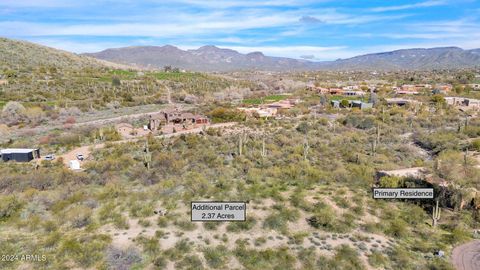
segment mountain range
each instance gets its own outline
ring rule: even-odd
[[[168,65],[188,70],[203,71],[227,71],[253,69],[278,71],[323,69],[344,70],[414,70],[437,69],[464,68],[480,66],[480,49],[466,50],[456,47],[444,47],[425,49],[405,49],[388,52],[368,54],[340,60],[317,62],[289,58],[265,56],[262,52],[255,52],[243,54],[233,50],[220,48],[210,45],[201,47],[195,50],[183,50],[170,45],[160,47],[154,46],[126,47],[106,50],[96,53],[90,53],[84,55],[113,62],[147,68],[161,68]]]
[[[76,54],[24,41],[0,38],[0,67],[6,68],[10,67],[26,69],[41,65],[73,68],[92,67],[130,68],[151,69],[162,69],[165,65],[193,71],[215,71],[258,70],[281,71],[308,70],[412,70],[447,69],[480,67],[480,49],[466,50],[456,47],[444,47],[424,49],[405,49],[388,52],[369,54],[339,60],[318,62],[288,58],[267,56],[260,52],[254,52],[245,54],[229,49],[220,48],[210,45],[191,50],[182,50],[171,45],[161,46],[143,46],[108,49],[95,53]]]

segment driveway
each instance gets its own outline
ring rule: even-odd
[[[452,252],[452,262],[456,270],[480,270],[480,240],[475,240],[462,245],[456,247]]]

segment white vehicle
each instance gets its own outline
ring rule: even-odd
[[[84,155],[82,154],[77,154],[76,156],[78,160],[83,161],[84,159]]]
[[[45,160],[50,161],[55,160],[55,155],[53,154],[48,154],[50,155],[46,155],[44,158]]]

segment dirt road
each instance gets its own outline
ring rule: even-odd
[[[462,245],[456,247],[452,252],[452,262],[456,270],[476,270],[480,269],[480,240],[475,240]]]

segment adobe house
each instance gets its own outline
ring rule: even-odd
[[[23,162],[29,162],[35,159],[39,159],[40,157],[40,150],[38,149],[25,149],[15,148],[12,148],[8,149],[4,149],[0,150],[0,154],[1,158],[4,162],[10,161]]]
[[[163,125],[174,125],[179,124],[183,125],[200,124],[208,124],[209,122],[208,118],[200,115],[195,115],[191,113],[180,112],[177,108],[172,110],[167,110],[159,113],[155,115],[149,115],[149,121],[148,128],[153,131],[158,129]]]

